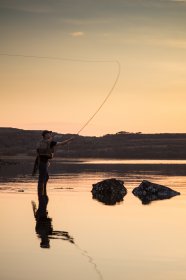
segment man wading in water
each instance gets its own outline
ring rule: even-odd
[[[39,169],[38,188],[38,195],[39,199],[42,196],[47,196],[46,186],[49,178],[48,171],[49,164],[49,160],[53,158],[54,151],[54,147],[57,146],[62,146],[68,143],[73,140],[73,138],[60,142],[53,141],[52,131],[45,130],[41,133],[43,138],[39,143],[37,147],[37,155],[38,155],[35,162],[33,173],[34,176],[38,168]]]

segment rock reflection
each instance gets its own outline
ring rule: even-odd
[[[68,232],[64,231],[53,230],[52,222],[52,218],[48,217],[47,205],[49,200],[47,195],[42,195],[38,197],[39,203],[38,210],[36,204],[33,200],[32,205],[35,219],[36,221],[36,225],[35,230],[38,236],[41,240],[40,245],[41,248],[50,248],[50,240],[53,239],[59,239],[69,241],[69,242],[74,244],[74,238],[70,236]]]
[[[98,200],[100,202],[104,203],[106,205],[115,205],[123,202],[123,195],[121,194],[107,193],[109,194],[92,194],[92,198]]]

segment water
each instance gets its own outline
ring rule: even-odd
[[[37,202],[36,190],[37,180],[32,178],[26,171],[28,165],[20,165],[16,172],[8,176],[5,169],[1,169],[0,186],[0,202],[1,236],[0,243],[1,251],[0,255],[1,269],[0,276],[2,280],[55,279],[53,280],[64,279],[76,280],[88,279],[92,280],[101,279],[109,280],[116,279],[139,280],[143,279],[162,280],[166,279],[173,280],[186,280],[186,244],[185,240],[186,224],[185,220],[186,204],[186,162],[173,162],[105,161],[64,161],[58,160],[51,165],[51,176],[48,186],[49,203],[47,208],[48,214],[52,219],[53,233],[49,238],[50,248],[46,249],[40,247],[41,239],[36,232],[36,223],[33,213],[31,201]],[[128,191],[122,202],[113,206],[105,205],[92,198],[91,192],[92,184],[101,180],[113,177],[123,180]],[[169,186],[182,194],[167,200],[153,202],[148,205],[143,205],[139,199],[132,194],[132,189],[137,186],[143,179]],[[63,232],[69,232],[66,236]]]

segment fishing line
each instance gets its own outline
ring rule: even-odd
[[[100,280],[104,280],[103,276],[97,265],[93,259],[88,253],[88,252],[82,249],[76,244],[74,242],[75,247],[80,251],[82,256],[87,258],[89,263],[92,265],[96,273]]]
[[[119,78],[121,70],[120,71],[120,67],[121,69],[119,61],[115,61],[116,64],[117,62],[118,68],[117,75],[115,79],[114,83],[109,91],[107,95],[101,104],[95,112],[82,127],[77,133],[78,136],[79,134],[91,121],[97,114],[101,109],[108,99],[112,93],[114,89],[115,88]]]
[[[119,61],[117,60],[99,60],[81,59],[64,58],[60,57],[44,56],[30,55],[18,54],[0,53],[0,56],[17,57],[40,59],[45,59],[52,60],[77,62],[92,63],[115,63],[117,66],[117,74],[115,79],[111,88],[99,107],[98,108],[89,118],[84,124],[77,132],[76,135],[79,135],[84,129],[92,120],[98,113],[107,101],[110,96],[114,90],[118,82],[120,76],[121,70],[121,66]]]

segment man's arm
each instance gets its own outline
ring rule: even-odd
[[[72,138],[70,138],[64,141],[60,142],[58,141],[56,144],[56,146],[61,146],[65,145],[70,142],[74,140],[73,136]]]

